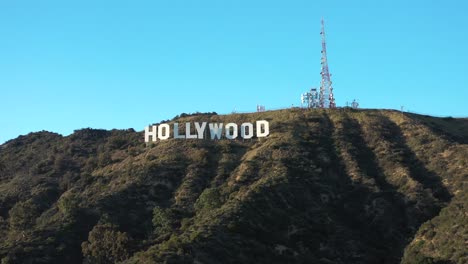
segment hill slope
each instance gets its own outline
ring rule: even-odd
[[[142,134],[134,131],[81,129],[67,137],[47,132],[34,133],[9,141],[0,147],[0,238],[0,258],[3,263],[302,263],[468,263],[466,252],[467,226],[468,120],[423,116],[383,110],[312,110],[290,109],[249,114],[184,116],[170,122],[251,122],[262,119],[269,120],[271,133],[268,138],[245,140],[182,140],[172,139],[145,146]]]

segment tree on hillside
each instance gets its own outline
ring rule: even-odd
[[[16,203],[9,212],[9,224],[11,229],[16,230],[24,230],[30,228],[35,222],[35,220],[38,215],[39,207],[31,200],[26,200],[28,201],[20,202]]]
[[[91,231],[88,237],[88,241],[82,243],[82,252],[85,259],[83,263],[108,264],[115,263],[126,259],[130,256],[129,247],[131,241],[127,233],[123,232],[117,231],[115,226],[105,223],[107,224],[97,224]]]
[[[158,236],[165,234],[171,231],[172,230],[173,214],[169,208],[162,208],[158,206],[153,209],[153,216],[152,223],[153,221],[154,231],[155,235]]]

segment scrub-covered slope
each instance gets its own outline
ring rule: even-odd
[[[0,263],[316,263],[466,263],[467,211],[468,124],[466,119],[439,118],[382,110],[353,110],[349,109],[317,110],[289,109],[259,113],[224,115],[206,114],[180,117],[169,122],[253,123],[257,120],[269,120],[271,134],[265,138],[228,140],[170,139],[145,145],[143,133],[130,130],[106,130],[81,129],[67,137],[47,132],[33,133],[10,141],[0,146],[0,238]]]

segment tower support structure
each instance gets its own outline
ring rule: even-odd
[[[324,23],[324,19],[322,17],[321,24],[321,33],[320,31],[322,41],[321,62],[321,82],[319,94],[319,108],[334,108],[336,107],[331,78],[331,73],[330,75],[327,56],[326,40]]]

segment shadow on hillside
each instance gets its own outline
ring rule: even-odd
[[[384,172],[378,163],[378,159],[363,137],[364,132],[360,124],[356,121],[346,116],[343,120],[343,135],[341,139],[355,147],[348,152],[356,160],[358,168],[364,175],[372,177],[380,190],[378,194],[374,194],[368,199],[375,199],[370,203],[364,205],[368,208],[377,209],[375,216],[366,232],[377,232],[381,234],[380,239],[387,241],[388,253],[397,257],[392,262],[402,257],[404,250],[421,224],[437,215],[441,208],[441,202],[448,202],[451,198],[449,192],[442,184],[439,176],[427,169],[408,146],[400,128],[386,116],[379,116],[379,121],[384,124],[383,139],[390,143],[393,149],[402,160],[396,161],[408,169],[410,178],[422,184],[424,190],[417,190],[419,194],[403,193],[386,181]],[[429,189],[437,201],[425,196],[425,189]],[[374,242],[379,243],[379,236],[373,236]],[[394,153],[383,154],[391,159]],[[385,210],[379,212],[379,207]]]
[[[383,171],[378,164],[375,154],[365,143],[362,130],[358,122],[345,116],[343,120],[343,131],[336,131],[333,123],[328,116],[324,115],[329,133],[323,137],[324,143],[335,148],[329,150],[339,168],[340,180],[347,185],[338,204],[337,212],[343,225],[348,226],[353,232],[357,232],[367,255],[364,263],[398,263],[408,240],[412,234],[407,219],[404,197],[390,184],[385,180]],[[351,144],[351,148],[346,150],[356,162],[364,182],[375,182],[377,189],[371,187],[367,184],[351,181],[351,177],[345,171],[345,161],[339,152],[340,144],[339,140]],[[337,138],[333,136],[333,132],[343,134]]]
[[[384,177],[385,177],[383,170],[378,164],[376,155],[374,153],[367,145],[362,135],[364,133],[359,123],[355,120],[351,119],[347,116],[346,116],[343,123],[343,129],[344,135],[343,139],[355,147],[351,153],[350,153],[357,162],[360,170],[365,176],[373,178],[375,182],[381,191],[386,192],[397,192],[396,188],[387,182]]]
[[[441,180],[441,177],[435,173],[427,169],[423,163],[418,159],[416,155],[411,149],[408,145],[401,129],[399,126],[387,117],[382,115],[380,118],[382,118],[392,134],[392,138],[391,139],[395,145],[396,149],[401,149],[403,152],[404,161],[410,173],[410,177],[423,185],[424,189],[430,189],[434,197],[440,201],[445,203],[451,201],[451,195],[447,189],[446,189]]]
[[[468,144],[468,134],[465,132],[468,132],[468,120],[459,118],[445,117],[442,118],[408,113],[403,114],[423,125],[436,135],[447,140],[455,142],[459,144]]]

